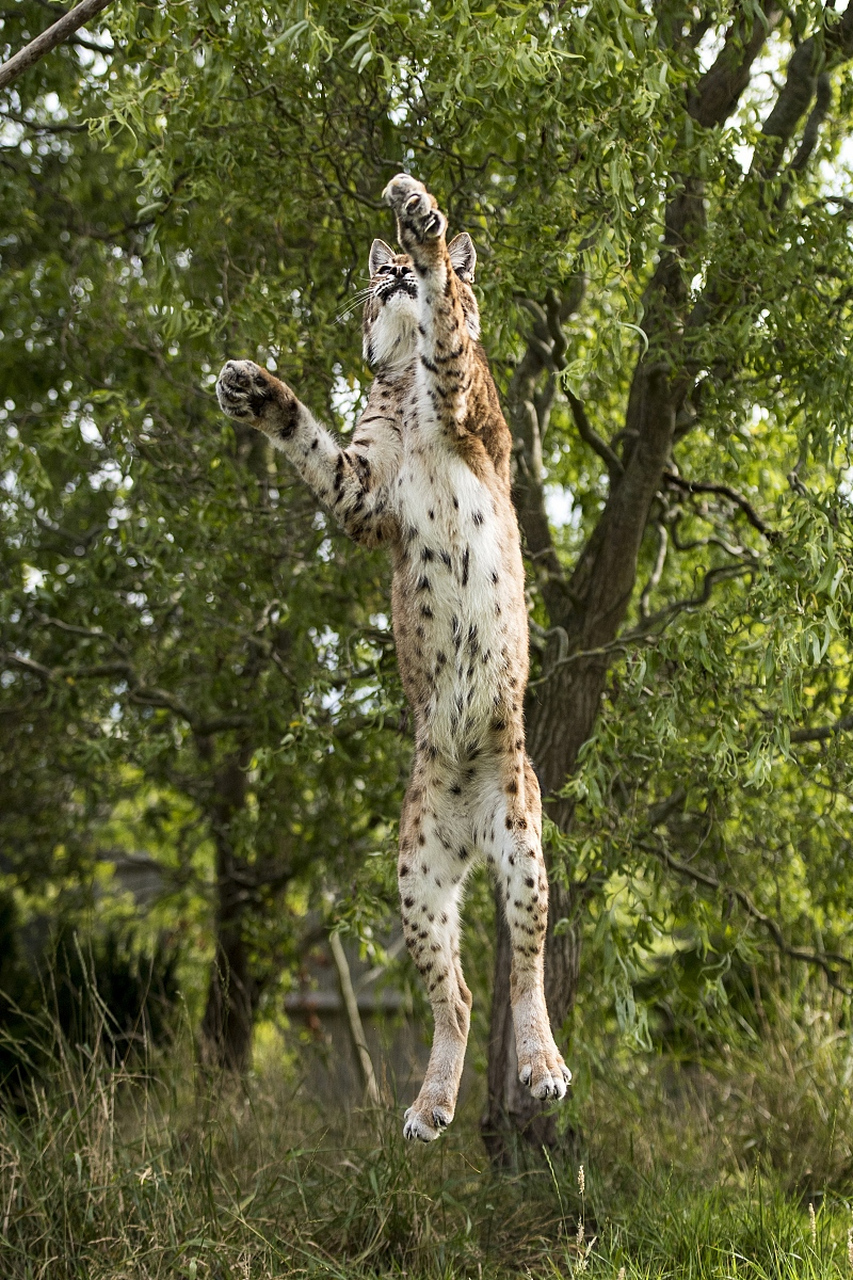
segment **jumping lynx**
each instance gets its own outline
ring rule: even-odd
[[[467,233],[445,244],[446,219],[421,183],[401,173],[383,193],[396,215],[401,254],[375,239],[370,252],[370,291],[364,313],[364,354],[376,375],[350,447],[343,450],[286,385],[251,361],[227,361],[216,390],[223,411],[264,431],[357,543],[388,546],[393,560],[393,624],[402,681],[415,718],[415,762],[401,817],[399,886],[407,946],[427,986],[435,1020],[434,1040],[423,1087],[405,1116],[404,1135],[426,1142],[436,1138],[453,1118],[470,1021],[471,998],[459,962],[459,911],[464,881],[473,864],[485,856],[503,891],[512,944],[511,993],[520,1079],[538,1099],[563,1098],[570,1075],[552,1037],[543,991],[543,957],[549,891],[541,849],[541,807],[537,780],[525,754],[522,703],[528,671],[528,638],[519,534],[510,495],[510,436],[479,338],[479,313],[471,285],[477,255]]]

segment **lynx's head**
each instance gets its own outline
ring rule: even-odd
[[[416,352],[418,313],[417,296],[421,284],[408,255],[395,253],[383,240],[375,239],[372,244],[369,257],[370,282],[363,317],[363,349],[365,359],[370,366],[379,371],[406,367]],[[480,331],[479,313],[472,287],[476,258],[473,242],[466,232],[455,237],[448,247],[451,264],[461,285],[460,296],[469,332],[476,340]]]

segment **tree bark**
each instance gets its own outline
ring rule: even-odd
[[[81,3],[67,13],[4,63],[0,65],[0,91],[7,86],[73,33],[110,4],[113,0],[81,0]]]
[[[259,996],[258,985],[251,971],[248,948],[245,937],[245,916],[249,901],[245,876],[241,874],[241,860],[235,855],[231,827],[233,819],[245,803],[247,752],[229,759],[215,774],[212,825],[216,850],[215,955],[210,977],[206,1006],[201,1027],[201,1056],[206,1065],[239,1073],[245,1072],[250,1067],[254,1010]]]

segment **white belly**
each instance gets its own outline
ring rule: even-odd
[[[507,529],[506,513],[498,512],[493,495],[455,452],[445,449],[409,453],[401,469],[397,490],[398,508],[408,557],[397,586],[404,599],[408,624],[415,629],[430,693],[429,702],[423,709],[434,743],[456,758],[479,745],[512,696],[506,681],[519,643],[518,602],[507,598],[507,590],[517,591],[522,574],[511,571],[513,558],[520,562],[520,553],[513,528]]]

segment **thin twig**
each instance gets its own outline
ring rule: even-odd
[[[644,625],[631,629],[609,643],[593,649],[581,650],[558,657],[538,679],[529,682],[528,688],[534,688],[546,683],[557,669],[585,659],[608,656],[619,651],[626,652],[643,644],[650,644],[657,640],[676,617],[686,611],[691,611],[707,603],[714,587],[717,583],[737,576],[752,569],[754,565],[747,563],[716,568],[708,571],[704,576],[702,591],[698,596],[675,602],[645,620]]]
[[[365,1088],[366,1096],[370,1105],[377,1106],[381,1103],[380,1091],[370,1056],[353,986],[348,961],[338,933],[334,931],[329,934],[329,943],[338,976],[345,1013],[353,1046],[357,1057]]]
[[[789,740],[793,743],[802,743],[828,740],[841,733],[853,730],[853,714],[841,718],[832,725],[810,729],[806,728],[791,731]]]
[[[658,550],[654,566],[647,582],[640,596],[639,609],[640,616],[644,619],[649,617],[649,603],[652,593],[659,585],[665,564],[668,546],[668,533],[666,525],[663,521],[658,521],[656,525],[659,539]]]

